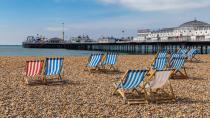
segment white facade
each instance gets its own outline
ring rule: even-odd
[[[104,38],[99,38],[98,41],[100,43],[115,43],[116,41],[116,39],[112,37],[102,37]]]
[[[210,24],[203,22],[195,20],[193,21],[187,22],[183,24],[178,27],[172,28],[165,28],[158,30],[154,31],[148,30],[150,29],[143,30],[139,30],[138,33],[138,35],[135,39],[134,37],[134,41],[142,42],[147,41],[210,41]]]

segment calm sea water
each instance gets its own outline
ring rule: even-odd
[[[93,51],[81,51],[75,50],[59,49],[36,49],[26,48],[22,48],[22,46],[0,46],[0,56],[83,56],[90,55],[90,54],[95,52]]]

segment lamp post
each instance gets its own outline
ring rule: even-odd
[[[62,38],[64,42],[64,34],[65,36],[64,31],[64,23],[62,23]]]

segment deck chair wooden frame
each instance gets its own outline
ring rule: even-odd
[[[147,94],[146,93],[148,101],[152,102],[161,103],[159,102],[163,103],[163,102],[165,103],[171,101],[173,102],[176,101],[176,98],[171,84],[170,79],[170,78],[173,74],[173,70],[166,70],[162,71],[155,71],[155,73],[151,75],[148,79],[145,80],[144,88]],[[150,83],[155,76],[158,72],[169,72],[169,74],[168,78],[165,79],[167,79],[165,84],[160,88],[156,88],[155,90],[151,89]],[[158,93],[159,92],[163,92],[165,96],[162,96],[165,98],[160,98],[158,95],[157,97]],[[166,92],[164,89],[166,86],[169,87],[169,92]],[[149,88],[147,87],[146,89],[146,86],[149,86]]]
[[[61,80],[62,82],[64,75],[64,71],[63,66],[64,58],[62,57],[53,57],[51,58],[46,58],[45,61],[44,70],[44,74],[43,72],[45,82],[47,82],[47,78],[53,79],[55,77],[59,80]],[[62,62],[59,67],[60,68],[60,72],[57,74],[47,75],[46,68],[48,62],[46,61],[49,59],[57,59],[62,60]]]
[[[26,65],[24,70],[26,71],[24,72],[22,73],[24,74],[23,81],[27,84],[29,84],[28,78],[34,79],[35,78],[39,79],[44,80],[43,75],[42,77],[43,73],[42,75],[43,71],[44,63],[44,60],[34,60],[32,61],[26,61]],[[27,69],[29,69],[29,63],[31,62],[40,62],[41,64],[41,66],[39,72],[36,72],[39,74],[27,75],[29,73],[27,71],[31,71]]]

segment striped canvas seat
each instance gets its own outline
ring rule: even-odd
[[[172,53],[171,55],[171,59],[176,58],[187,58],[185,57],[187,56],[180,53]]]
[[[38,60],[34,61],[26,61],[26,66],[24,74],[26,77],[33,77],[31,78],[36,77],[41,77],[43,67],[44,63],[44,60]],[[25,78],[24,80],[28,83],[28,79]]]
[[[43,67],[44,61],[42,60],[38,60],[36,61],[27,61],[26,64],[26,76],[31,77],[38,76],[36,75],[41,75]]]
[[[158,58],[166,58],[167,54],[167,51],[160,51],[162,52],[158,52],[157,57]]]
[[[86,66],[91,67],[97,67],[100,62],[102,58],[102,54],[91,54],[88,65]]]
[[[176,52],[179,54],[183,56],[183,57],[187,57],[187,55],[188,49],[182,48],[181,48]]]
[[[182,54],[186,54],[188,50],[184,48],[181,48],[176,52]]]
[[[102,63],[105,65],[109,64],[112,65],[116,64],[117,57],[117,53],[108,53],[106,56],[105,61]]]
[[[170,68],[173,69],[179,70],[180,69],[184,66],[184,61],[185,63],[184,57],[180,56],[173,56],[170,61]]]
[[[198,53],[198,50],[194,48],[190,50],[189,51],[187,54],[188,59],[192,59],[194,55]]]
[[[140,84],[144,79],[146,72],[146,70],[129,70],[126,75],[123,82],[122,83],[118,83],[117,88],[128,89],[130,89],[138,87]]]
[[[46,76],[55,75],[59,75],[60,77],[60,79],[62,79],[60,75],[61,73],[63,64],[64,58],[46,58],[45,69],[45,74]]]
[[[156,70],[162,70],[166,67],[167,63],[167,51],[160,51],[162,52],[158,52],[152,64],[152,68]]]
[[[167,65],[167,58],[156,58],[153,65],[152,64],[153,69],[158,70],[164,70]]]
[[[170,67],[169,68],[174,70],[174,75],[179,72],[183,77],[188,78],[186,70],[184,65],[185,63],[185,58],[182,56],[178,56],[180,57],[174,57],[170,59],[170,64],[169,62]],[[183,69],[184,71],[184,73],[180,71]]]

